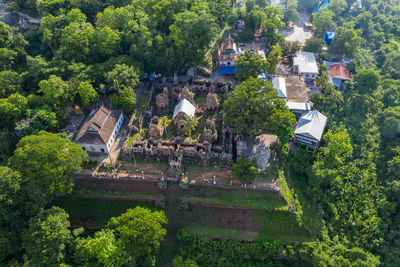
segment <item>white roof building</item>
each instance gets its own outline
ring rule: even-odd
[[[286,106],[292,111],[299,111],[303,112],[306,111],[310,111],[311,109],[310,104],[308,103],[291,102],[289,102],[291,101],[287,102],[286,101]]]
[[[306,52],[301,51],[297,52],[296,51],[296,56],[293,60],[293,64],[297,72],[302,75],[307,79],[311,79],[313,80],[317,78],[315,77],[319,74],[318,67],[314,54],[310,52]]]
[[[187,99],[182,99],[175,108],[174,111],[173,115],[173,119],[182,112],[188,116],[190,117],[194,117],[195,113],[195,106],[190,103]]]
[[[303,113],[301,117],[295,130],[294,141],[298,143],[306,145],[313,148],[317,148],[320,141],[322,137],[327,121],[327,117],[315,110],[311,110],[313,111],[308,111]]]
[[[272,80],[273,87],[278,90],[278,96],[281,98],[287,98],[286,84],[285,79],[286,78],[278,77],[273,77]]]

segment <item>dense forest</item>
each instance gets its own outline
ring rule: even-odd
[[[140,83],[139,76],[152,72],[167,74],[183,73],[193,66],[211,66],[211,58],[207,56],[220,32],[227,26],[233,26],[240,20],[245,20],[248,28],[238,38],[249,39],[255,29],[262,29],[261,36],[267,40],[272,54],[286,55],[298,49],[300,44],[286,43],[276,30],[299,18],[299,11],[312,11],[319,3],[315,0],[284,1],[287,7],[284,13],[262,0],[247,0],[243,9],[235,9],[236,1],[223,0],[16,0],[13,8],[42,18],[39,29],[16,30],[4,23],[0,23],[0,61],[3,67],[0,74],[0,262],[6,266],[151,266],[155,264],[157,251],[164,236],[167,219],[163,213],[138,207],[108,221],[107,228],[87,237],[80,228],[71,231],[67,212],[51,205],[55,194],[71,192],[73,175],[87,158],[86,152],[59,133],[68,120],[68,107],[78,105],[87,109],[101,98],[106,98],[116,107],[132,112],[136,103],[135,89]],[[290,178],[299,223],[311,234],[315,241],[284,243],[273,240],[262,240],[252,243],[230,240],[218,240],[179,231],[174,266],[397,266],[400,261],[400,78],[400,0],[365,0],[361,9],[354,8],[355,0],[331,0],[329,6],[312,16],[315,36],[306,42],[303,50],[318,53],[320,59],[348,58],[352,78],[345,91],[339,92],[329,83],[325,66],[321,64],[319,77],[316,82],[322,93],[311,96],[314,107],[329,117],[327,130],[320,148],[313,154],[304,149],[293,153],[283,144],[279,151],[280,166]],[[295,118],[284,110],[268,123],[264,117],[248,118],[263,129],[276,132],[287,143],[293,133],[290,126]],[[226,112],[241,125],[233,107],[240,104],[240,94],[255,93],[246,89],[262,86],[262,82],[251,78],[240,85],[226,105]],[[249,72],[240,73],[240,79],[258,75],[256,69],[273,67],[277,56],[269,56],[269,64],[252,65]],[[336,35],[328,51],[322,51],[324,32],[335,26]]]

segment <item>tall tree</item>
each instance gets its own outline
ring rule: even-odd
[[[278,94],[270,82],[264,82],[262,79],[250,78],[235,88],[223,105],[226,116],[225,115],[226,124],[233,128],[238,135],[244,132],[250,133],[271,132],[278,135],[282,143],[289,141],[293,134],[292,128],[295,123],[294,115],[287,109],[285,101],[278,97]]]
[[[242,55],[240,56],[236,63],[237,64],[235,68],[236,68],[237,73],[236,77],[241,80],[244,80],[250,78],[248,77],[252,77],[256,78],[258,76],[259,72],[263,72],[267,71],[268,63],[265,59],[264,59],[258,54],[252,51],[247,51]]]
[[[24,176],[41,186],[47,194],[62,193],[67,193],[71,191],[73,186],[72,175],[79,171],[83,162],[87,157],[87,153],[79,146],[67,140],[66,136],[62,134],[53,134],[42,131],[35,135],[27,136],[21,139],[17,146],[13,156],[9,160],[9,166],[18,171]]]
[[[72,238],[70,228],[69,215],[64,210],[58,207],[53,207],[47,210],[42,211],[36,216],[30,220],[28,233],[26,234],[25,241],[25,246],[29,261],[30,264],[34,266],[53,266],[65,263],[66,253],[66,248],[71,240]]]
[[[141,265],[147,264],[153,260],[154,254],[159,247],[167,231],[162,227],[167,223],[167,219],[163,211],[159,211],[152,212],[148,209],[140,207],[136,207],[135,209],[128,209],[127,212],[118,217],[111,218],[107,226],[109,229],[113,229],[117,237],[121,242],[128,254],[135,260],[136,264]]]
[[[93,87],[90,83],[86,81],[87,82],[81,82],[78,87],[77,90],[78,93],[84,106],[87,106],[94,103],[98,100],[99,97],[97,93]]]
[[[334,25],[334,24],[333,20],[334,14],[331,10],[324,8],[315,14],[313,22],[313,26],[316,32],[317,33],[321,35],[323,33],[327,30]]]

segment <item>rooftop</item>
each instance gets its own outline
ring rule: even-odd
[[[281,98],[287,98],[286,85],[285,78],[279,77],[273,77],[272,80],[273,87],[278,90],[278,96]]]
[[[314,54],[310,52],[306,52],[301,51],[297,52],[296,51],[296,56],[293,60],[293,64],[298,67],[299,73],[312,73],[319,74],[318,67]]]
[[[81,128],[76,137],[75,142],[83,144],[107,144],[123,111],[121,110],[113,110],[103,106],[91,113],[86,121]]]
[[[182,112],[186,114],[186,115],[190,117],[194,117],[195,113],[195,106],[190,103],[187,99],[182,99],[175,108],[174,110],[173,119],[180,113]]]
[[[295,131],[295,135],[301,135],[318,140],[319,142],[321,139],[322,135],[324,131],[327,120],[327,117],[316,110],[311,110],[313,111],[308,111],[303,113],[300,119]]]

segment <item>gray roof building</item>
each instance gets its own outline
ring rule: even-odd
[[[301,144],[308,146],[312,148],[317,148],[322,137],[327,121],[327,117],[322,114],[316,110],[311,110],[313,111],[308,111],[303,113],[301,117],[295,130],[294,141]]]

